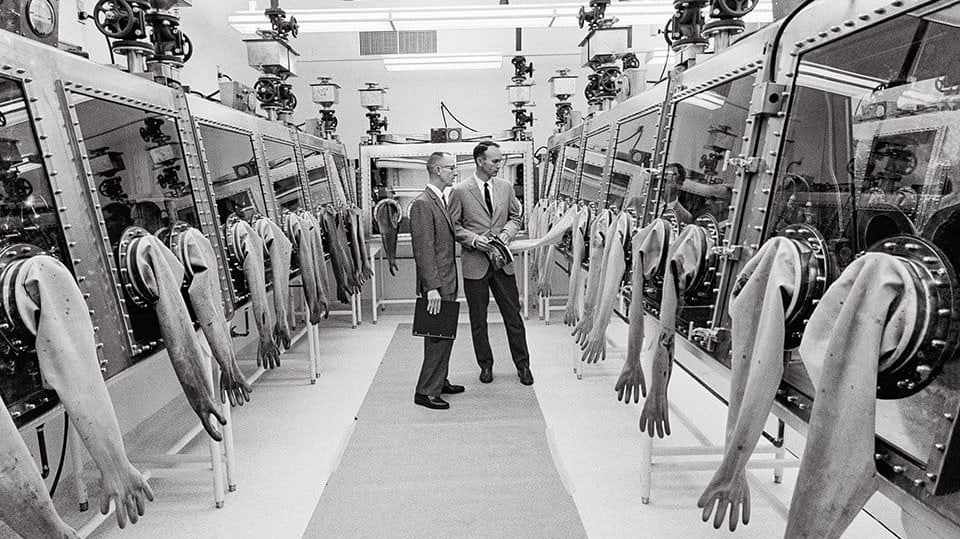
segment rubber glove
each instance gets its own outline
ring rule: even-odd
[[[265,249],[269,253],[273,278],[274,329],[273,334],[274,340],[281,349],[285,350],[290,348],[292,337],[289,321],[288,307],[290,300],[289,286],[292,249],[292,244],[286,237],[280,227],[272,220],[262,216],[254,222],[254,229],[264,242]]]
[[[573,333],[575,340],[579,345],[586,337],[592,328],[594,310],[602,278],[602,260],[607,230],[613,221],[612,213],[608,210],[603,210],[591,224],[589,264],[582,316]]]
[[[257,364],[262,367],[272,369],[280,366],[279,350],[273,339],[273,323],[267,299],[265,272],[264,249],[263,241],[250,224],[243,220],[237,219],[227,224],[235,255],[242,262],[243,272],[249,287],[251,298],[251,309],[259,337]]]
[[[383,198],[374,206],[374,217],[377,221],[379,230],[381,234],[382,243],[387,256],[390,274],[395,275],[398,268],[396,261],[397,240],[399,225],[402,218],[402,213],[401,208],[398,202],[391,198]]]
[[[631,300],[628,321],[628,335],[627,350],[623,368],[614,388],[618,395],[618,400],[628,404],[632,396],[635,404],[639,402],[641,394],[646,397],[645,379],[640,359],[644,353],[644,326],[643,293],[645,279],[655,277],[666,264],[668,251],[673,235],[673,229],[669,222],[658,218],[642,229],[635,229],[632,244]]]
[[[47,385],[56,391],[82,441],[101,473],[102,511],[105,515],[111,499],[115,502],[118,526],[124,529],[127,519],[134,523],[144,514],[145,500],[153,501],[153,493],[148,483],[128,460],[116,416],[102,376],[96,350],[95,332],[85,300],[69,270],[53,257],[40,255],[21,262],[14,278],[14,295],[19,316],[30,332],[36,335],[36,351],[41,372]],[[49,520],[52,505],[31,457],[19,452],[15,446],[23,444],[8,413],[0,421],[4,430],[2,458],[9,461],[3,464],[0,483],[13,481],[12,488],[0,487],[4,521],[16,529],[16,522],[41,518],[44,523],[21,535],[44,537],[76,537],[66,531],[66,525]],[[17,493],[14,507],[25,505],[30,509],[18,517],[8,518],[8,494]],[[36,473],[35,484],[28,475]]]
[[[911,335],[919,305],[918,292],[904,261],[885,253],[867,253],[851,263],[828,289],[806,325],[799,351],[816,390],[803,459],[792,499],[785,538],[838,538],[878,487],[874,457],[875,447],[875,421],[877,377],[881,358],[904,349]]]
[[[570,265],[570,277],[567,301],[564,314],[564,323],[568,326],[576,326],[580,319],[580,308],[579,301],[584,288],[582,263],[585,250],[588,242],[591,219],[590,207],[585,205],[577,211],[575,222],[571,228],[572,250],[572,257]]]
[[[599,305],[594,314],[595,322],[582,347],[583,352],[582,361],[593,364],[599,360],[605,360],[606,350],[606,331],[613,313],[626,267],[626,253],[633,230],[633,218],[626,212],[620,212],[616,218],[610,232],[605,246],[603,280],[601,287]]]
[[[696,504],[703,509],[702,516],[705,523],[715,510],[714,527],[718,529],[729,512],[729,531],[735,531],[739,520],[747,524],[750,518],[750,495],[746,475],[746,466],[758,442],[770,412],[784,369],[783,355],[787,309],[796,293],[802,268],[799,250],[791,239],[775,236],[767,241],[739,274],[730,304],[732,351],[731,358],[731,379],[724,455],[719,467]]]
[[[179,252],[175,253],[182,263],[188,276],[189,284],[187,292],[201,329],[220,368],[220,378],[219,382],[221,402],[228,400],[234,406],[249,401],[252,390],[239,368],[229,332],[229,328],[222,310],[222,301],[215,253],[209,240],[197,229],[191,227],[177,233],[175,240]]]
[[[645,400],[640,419],[640,430],[646,432],[653,438],[655,429],[658,437],[662,438],[670,433],[667,392],[673,364],[677,315],[683,304],[683,294],[695,278],[700,261],[705,257],[709,249],[705,230],[697,225],[688,225],[678,236],[671,249],[670,260],[666,269],[660,308],[660,323],[661,329],[653,362],[651,376],[650,393]]]

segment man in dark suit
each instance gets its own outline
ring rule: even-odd
[[[435,152],[428,159],[427,166],[429,181],[425,189],[410,205],[409,214],[413,252],[415,258],[418,294],[425,295],[428,300],[428,314],[435,315],[440,312],[441,300],[456,300],[458,283],[455,256],[455,244],[454,227],[446,208],[444,190],[452,184],[457,175],[456,157],[449,153]],[[441,394],[451,394],[464,392],[464,386],[450,384],[447,379],[449,360],[454,341],[450,339],[424,337],[424,357],[415,395],[414,402],[431,409],[449,409],[449,403],[441,398]]]
[[[496,177],[503,159],[499,145],[491,141],[481,141],[472,152],[476,167],[474,176],[456,185],[451,191],[448,208],[454,225],[457,241],[463,245],[462,259],[465,293],[469,309],[472,339],[477,361],[481,369],[480,382],[487,383],[492,381],[493,355],[488,338],[487,311],[491,291],[499,308],[506,328],[511,354],[521,382],[525,385],[533,385],[533,377],[529,365],[529,356],[513,263],[491,265],[491,258],[497,259],[493,239],[498,239],[504,244],[509,244],[521,227],[521,205],[515,196],[512,182]]]

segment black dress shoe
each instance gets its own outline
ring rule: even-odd
[[[492,367],[481,367],[481,371],[479,379],[482,383],[489,383],[493,381],[493,376]]]
[[[415,394],[414,403],[432,409],[447,409],[450,407],[449,403],[438,396],[431,396],[419,394]]]
[[[456,385],[452,384],[447,380],[441,390],[441,394],[457,394],[465,392],[465,387],[461,385]]]
[[[527,386],[532,385],[534,381],[532,373],[528,366],[518,369],[518,375],[522,384]]]

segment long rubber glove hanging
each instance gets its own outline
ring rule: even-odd
[[[575,327],[580,319],[580,298],[583,293],[584,286],[583,279],[583,256],[589,242],[591,218],[591,209],[585,205],[577,211],[575,222],[571,227],[572,255],[569,274],[568,297],[564,314],[564,325]]]
[[[144,499],[153,501],[153,493],[147,482],[128,460],[115,413],[102,376],[96,350],[94,327],[82,294],[69,271],[56,259],[46,256],[35,256],[22,263],[16,278],[15,291],[16,307],[28,330],[36,335],[36,348],[40,369],[46,383],[56,391],[82,441],[101,473],[101,512],[106,514],[111,500],[115,502],[117,522],[120,528],[125,527],[127,519],[134,523],[144,514]],[[18,492],[14,507],[25,505],[39,510],[41,516],[52,511],[45,487],[37,473],[40,489],[39,496],[27,475],[36,470],[33,459],[16,450],[15,445],[24,446],[7,413],[2,420],[3,435],[2,456],[4,473],[0,475],[0,489],[5,522],[12,525],[23,518],[34,520],[29,512],[11,520],[7,518],[9,486],[11,481]],[[23,536],[58,537],[49,526],[38,526],[25,533],[18,530]],[[174,296],[180,297],[178,285]],[[62,533],[64,527],[56,526]],[[67,538],[75,535],[61,534]]]
[[[600,291],[599,304],[594,314],[594,324],[582,347],[583,352],[582,361],[593,363],[606,359],[606,331],[613,313],[626,266],[626,253],[633,230],[633,218],[626,212],[620,212],[617,217],[605,244],[603,279]]]
[[[323,228],[329,240],[330,252],[334,276],[337,284],[336,295],[338,302],[347,303],[352,292],[348,271],[346,247],[340,236],[337,221],[337,210],[328,206],[323,211],[321,217]]]
[[[653,438],[656,429],[656,435],[661,438],[670,434],[669,407],[667,392],[674,359],[674,344],[678,311],[683,307],[683,291],[690,285],[701,260],[706,254],[707,248],[705,231],[697,225],[688,225],[681,232],[671,250],[670,260],[666,269],[660,308],[660,332],[651,370],[650,392],[644,403],[640,419],[640,430],[646,432]]]
[[[544,235],[535,239],[514,240],[508,246],[509,250],[514,253],[518,253],[527,250],[554,245],[560,242],[567,231],[569,231],[575,222],[577,215],[576,207],[571,207],[555,222],[553,227]]]
[[[618,399],[628,405],[632,396],[634,404],[638,404],[641,394],[646,397],[645,378],[641,363],[642,354],[647,353],[644,349],[644,329],[643,292],[645,279],[653,277],[666,262],[667,250],[673,236],[673,229],[669,222],[658,218],[642,229],[635,230],[632,243],[631,301],[629,310],[627,350],[623,367],[614,388],[618,395]]]
[[[251,297],[251,308],[259,338],[257,358],[257,364],[262,367],[272,369],[280,366],[279,350],[273,339],[273,322],[268,304],[266,288],[264,252],[263,241],[250,224],[243,220],[237,220],[230,228],[228,233],[232,235],[232,242],[237,251],[237,255],[242,261],[243,272],[247,282]]]
[[[878,487],[874,457],[876,390],[880,359],[905,346],[911,332],[905,329],[918,310],[918,294],[905,263],[890,255],[869,252],[851,263],[828,289],[806,326],[799,351],[816,390],[803,459],[793,496],[785,535],[787,539],[807,538],[828,539],[838,538]]]
[[[361,275],[364,282],[373,276],[373,271],[369,263],[370,258],[370,254],[364,231],[362,217],[362,210],[354,204],[350,209],[353,225],[358,232],[358,243],[361,255]]]
[[[542,238],[549,233],[552,219],[552,216],[556,214],[557,208],[561,203],[559,200],[553,200],[546,205],[538,217],[538,227],[539,237]],[[548,246],[542,245],[535,249],[534,264],[537,268],[537,272],[538,294],[539,292],[539,286],[542,281],[543,277],[540,273],[544,267],[543,262],[547,255]]]
[[[251,387],[246,381],[236,361],[236,356],[223,311],[216,256],[210,241],[198,230],[192,227],[180,232],[179,242],[181,253],[176,253],[182,262],[190,281],[187,292],[201,329],[220,368],[220,378],[219,382],[221,403],[229,399],[231,406],[241,405],[250,400]]]
[[[338,246],[342,251],[341,255],[344,268],[344,273],[347,278],[347,286],[350,294],[358,293],[360,289],[360,285],[354,265],[354,259],[351,250],[351,244],[347,227],[347,211],[344,207],[340,207],[334,212],[336,227],[336,234],[339,239]]]
[[[746,466],[758,442],[770,412],[784,369],[783,355],[787,310],[796,292],[797,280],[802,270],[799,250],[791,239],[775,237],[766,242],[755,256],[749,260],[739,275],[730,304],[732,350],[731,359],[731,379],[724,456],[712,479],[697,502],[706,523],[715,511],[714,527],[719,529],[729,511],[729,529],[734,532],[739,520],[748,525],[750,518],[750,493],[746,475]]]
[[[594,311],[602,276],[602,260],[605,243],[605,237],[612,220],[612,213],[608,210],[603,210],[591,224],[589,264],[582,315],[572,334],[578,344],[584,340],[592,328]]]
[[[289,317],[288,308],[290,300],[289,286],[292,249],[292,244],[286,237],[280,227],[272,220],[265,217],[255,220],[254,228],[263,241],[266,250],[270,256],[273,282],[274,325],[273,334],[274,340],[281,349],[289,349],[291,345],[292,333],[289,324]]]
[[[361,251],[361,242],[360,237],[362,233],[356,225],[353,209],[347,208],[341,213],[341,217],[348,241],[352,264],[353,269],[352,274],[359,286],[367,280],[363,269],[364,263],[364,258]]]
[[[284,224],[285,232],[297,254],[303,288],[308,310],[310,324],[318,323],[326,306],[326,299],[324,295],[321,309],[321,301],[322,289],[318,291],[318,278],[312,248],[307,238],[305,228],[309,226],[302,220],[300,214],[291,212],[284,215]]]
[[[376,219],[381,236],[381,241],[387,257],[390,275],[395,275],[398,268],[396,261],[397,240],[398,234],[399,224],[402,218],[402,212],[401,207],[398,202],[391,198],[385,198],[378,201],[374,208],[374,218]]]
[[[575,205],[566,206],[559,201],[554,210],[550,213],[548,228],[546,234],[550,239],[544,242],[542,249],[542,257],[540,261],[540,268],[538,274],[538,292],[541,297],[548,297],[552,295],[551,284],[551,278],[553,267],[553,261],[556,250],[556,245],[570,228],[576,218]]]
[[[324,230],[316,216],[310,212],[303,212],[301,219],[306,225],[306,237],[309,242],[313,258],[313,263],[316,273],[316,280],[320,299],[322,303],[323,313],[323,318],[327,317],[329,313],[330,298],[333,294],[331,279],[327,266],[323,239]]]
[[[201,352],[193,326],[180,290],[183,279],[183,268],[174,255],[158,238],[149,234],[134,240],[131,254],[138,276],[132,276],[144,284],[146,291],[156,299],[156,311],[168,355],[189,403],[199,418],[205,430],[215,441],[221,441],[222,436],[214,427],[210,419],[211,414],[223,425],[227,422],[219,413],[206,381]]]
[[[528,217],[527,222],[527,227],[528,237],[532,240],[539,239],[542,234],[540,230],[539,221],[540,215],[544,208],[546,201],[542,199],[535,204]],[[537,273],[538,269],[537,254],[536,250],[532,255],[531,273],[531,277],[534,281],[538,281],[538,277]]]

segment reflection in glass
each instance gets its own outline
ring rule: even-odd
[[[275,198],[280,211],[285,210],[294,211],[304,206],[303,197],[300,187],[299,174],[294,147],[292,144],[281,143],[268,139],[264,139],[264,145],[269,172],[270,181],[273,188]]]
[[[943,52],[955,50],[960,31],[951,21],[957,20],[957,7],[944,9],[922,17],[902,16],[802,55],[772,200],[767,236],[793,223],[807,223],[823,233],[831,260],[841,272],[859,251],[896,234],[918,234],[934,240],[958,270],[960,222],[953,213],[960,202],[960,58]],[[954,359],[928,388],[907,399],[878,402],[878,435],[920,461],[925,463],[940,428],[940,413],[954,409],[960,385],[960,367]],[[795,357],[784,379],[809,396],[814,392],[802,364]]]
[[[656,125],[658,116],[655,112],[629,119],[619,125],[615,147],[613,165],[606,200],[607,205],[628,208],[634,208],[638,217],[642,215],[646,198],[648,178],[642,172],[652,166],[652,149],[656,143],[657,129]]]
[[[330,180],[327,170],[324,152],[320,149],[307,146],[303,146],[304,160],[307,171],[308,190],[311,202],[314,206],[321,206],[330,203],[333,199],[333,195],[331,189]]]
[[[22,85],[18,82],[0,77],[0,236],[0,249],[19,243],[31,243],[63,261],[66,256],[56,205],[31,121]],[[33,405],[40,399],[47,398],[49,407],[55,405],[56,397],[53,392],[44,390],[36,356],[31,352],[21,352],[10,346],[5,339],[0,339],[0,395],[18,425],[29,417],[22,415],[28,402]]]
[[[354,183],[352,180],[354,176],[353,171],[348,168],[348,164],[345,156],[338,153],[331,152],[331,154],[334,165],[339,177],[342,188],[345,194],[345,200],[355,202],[356,196]]]
[[[216,127],[200,124],[199,129],[203,142],[209,177],[212,181],[213,192],[216,205],[223,245],[228,245],[225,225],[232,214],[252,224],[254,216],[267,215],[265,197],[261,186],[260,173],[254,151],[253,141],[250,135]],[[232,284],[238,308],[249,300],[249,289],[241,266],[232,259],[229,264]],[[270,269],[268,264],[265,268],[269,275]],[[281,159],[276,162],[282,168]]]
[[[706,214],[710,214],[722,223],[727,219],[737,169],[727,165],[728,158],[741,154],[742,132],[746,123],[755,74],[719,85],[677,103],[670,144],[662,176],[663,185],[661,189],[660,212],[670,210],[681,224],[687,224]]]
[[[569,141],[564,145],[559,175],[558,197],[562,198],[577,199],[577,180],[576,176],[579,162],[581,158],[580,153],[580,141],[579,137],[575,137]]]
[[[549,150],[547,154],[547,159],[544,168],[544,181],[541,193],[541,198],[553,198],[556,194],[556,188],[558,184],[556,174],[558,169],[557,164],[560,148],[555,146]]]
[[[399,203],[402,211],[402,217],[399,228],[399,233],[409,233],[409,205],[425,188],[428,181],[428,173],[426,167],[428,155],[409,157],[371,157],[371,182],[373,202],[371,208],[376,207],[376,203],[385,198],[393,198]],[[515,187],[515,195],[523,204],[523,155],[516,153],[503,153],[503,161],[497,177],[508,179]],[[458,170],[457,182],[470,180],[474,178],[475,164],[471,153],[456,155]],[[379,227],[373,218],[373,234],[379,234]]]
[[[200,229],[196,205],[183,164],[183,156],[176,119],[139,109],[77,94],[69,94],[74,105],[101,207],[108,237],[115,254],[123,231],[132,226],[139,226],[154,234],[178,220]],[[143,353],[154,348],[161,337],[154,308],[141,307],[127,297],[124,290],[124,301],[129,320],[123,320],[131,334],[134,353]]]
[[[588,202],[595,202],[600,200],[601,191],[604,181],[603,174],[605,166],[610,136],[610,128],[605,128],[587,136],[585,143],[585,148],[578,199]]]

